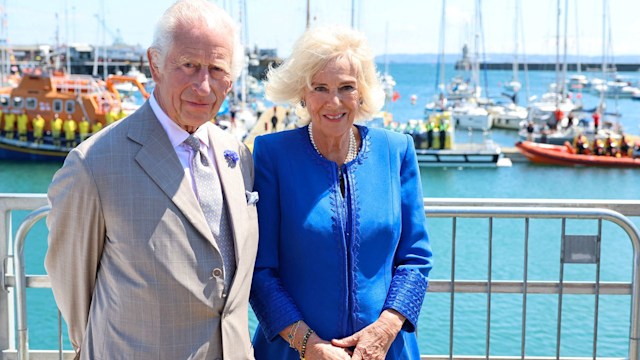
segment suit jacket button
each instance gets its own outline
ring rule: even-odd
[[[220,277],[222,274],[222,270],[218,268],[216,268],[212,271],[212,275],[215,277]]]

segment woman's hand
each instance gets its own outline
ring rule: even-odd
[[[401,329],[406,318],[394,310],[389,309],[384,311],[376,321],[358,332],[346,338],[332,340],[332,344],[344,348],[354,348],[352,356],[353,360],[385,359],[386,354],[392,343]]]
[[[327,360],[344,360],[351,359],[349,352],[345,349],[341,347],[335,346],[331,343],[322,339],[315,334],[313,334],[309,339],[307,345],[305,356],[305,360],[314,360],[318,359]]]

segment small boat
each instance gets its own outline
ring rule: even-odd
[[[582,91],[590,88],[591,87],[591,83],[585,75],[581,74],[576,74],[569,76],[569,77],[567,81],[567,87],[572,91]]]
[[[500,128],[510,130],[519,130],[523,127],[521,123],[526,122],[528,115],[528,110],[525,108],[514,103],[508,103],[510,104],[498,105],[492,105],[487,107],[487,111],[491,114],[493,121],[492,126],[495,128]]]
[[[538,126],[548,125],[553,127],[557,124],[567,120],[567,116],[580,110],[580,105],[576,104],[569,98],[564,96],[557,92],[555,84],[550,84],[550,91],[542,95],[541,100],[534,97],[530,99],[528,119]]]
[[[640,90],[639,88],[632,86],[631,82],[625,79],[621,78],[617,78],[611,81],[602,82],[593,86],[592,85],[592,90],[595,95],[600,96],[604,96],[608,98],[632,98],[634,94]]]
[[[456,144],[450,149],[443,149],[439,150],[431,149],[416,149],[416,155],[419,166],[424,167],[507,167],[512,166],[511,160],[505,157],[498,145],[492,142],[487,142],[480,144]]]
[[[483,131],[483,141],[462,143],[456,142],[454,138],[456,125],[450,112],[431,115],[426,121],[418,120],[410,120],[403,124],[392,123],[387,128],[393,131],[409,134],[413,137],[418,163],[420,167],[495,167],[512,166],[511,160],[504,156],[500,147],[488,137],[489,131]]]
[[[454,122],[456,127],[463,129],[487,130],[492,127],[493,121],[493,116],[485,108],[478,105],[477,102],[467,102],[463,101],[453,105],[451,110],[453,122]]]
[[[527,141],[521,141],[515,144],[519,151],[532,162],[538,164],[554,165],[573,166],[591,166],[614,167],[640,167],[640,158],[624,156],[623,157],[605,156],[590,155],[584,154],[577,154],[571,144],[567,142],[563,145],[555,145],[538,143]]]

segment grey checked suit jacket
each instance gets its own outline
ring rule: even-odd
[[[142,359],[254,359],[248,327],[248,299],[258,240],[255,204],[248,204],[245,191],[253,191],[253,166],[250,152],[243,144],[216,127],[209,134],[216,160],[235,243],[237,270],[228,294],[224,293],[222,259],[200,207],[171,143],[149,104],[145,103],[139,110],[127,118],[106,128],[81,144],[68,155],[64,165],[55,175],[48,194],[52,209],[47,219],[49,230],[49,246],[45,261],[56,301],[69,327],[69,335],[74,348],[80,348],[80,358],[93,360]],[[236,151],[240,160],[234,166],[223,157],[224,150]]]

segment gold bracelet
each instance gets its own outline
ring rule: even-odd
[[[300,358],[301,360],[305,360],[305,357],[307,342],[309,338],[314,332],[310,327],[305,334],[302,341],[300,353]]]
[[[297,332],[301,320],[297,320],[292,326],[288,335],[287,334],[287,339],[291,348],[295,348],[294,344],[295,336]]]

